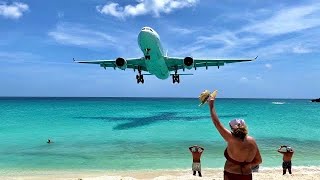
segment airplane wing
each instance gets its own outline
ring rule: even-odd
[[[128,69],[128,68],[131,69],[135,70],[139,68],[143,71],[147,71],[145,63],[145,60],[142,58],[130,58],[126,59],[122,58],[118,58],[115,60],[89,60],[91,61],[83,60],[78,60],[72,59],[77,63],[96,64],[97,64],[106,69],[106,67],[111,67],[115,69],[118,67],[123,70]]]
[[[206,69],[210,66],[218,66],[219,69],[219,67],[229,63],[235,63],[239,62],[252,61],[256,59],[257,59],[258,55],[257,57],[250,59],[194,59],[190,57],[187,57],[189,61],[189,65],[186,61],[187,65],[185,63],[186,58],[172,57],[166,57],[166,62],[169,69],[171,71],[182,69],[184,70],[186,68],[188,69],[200,67],[206,67]]]

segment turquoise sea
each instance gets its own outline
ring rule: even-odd
[[[190,168],[192,159],[187,147],[195,144],[203,146],[205,150],[202,159],[202,168],[222,168],[225,160],[223,154],[226,144],[211,122],[207,105],[198,108],[199,99],[167,98],[0,98],[0,169],[15,170],[104,170],[177,169]],[[320,103],[312,103],[308,100],[280,99],[217,99],[216,104],[217,112],[223,124],[227,126],[229,120],[236,118],[244,118],[249,128],[249,134],[256,139],[262,155],[263,161],[262,167],[276,167],[281,166],[282,158],[276,151],[279,146],[284,144],[291,145],[295,150],[293,161],[293,166],[320,166]],[[46,144],[47,139],[51,139],[54,143]]]

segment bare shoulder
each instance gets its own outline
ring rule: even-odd
[[[256,140],[252,137],[251,136],[247,136],[247,140],[249,143],[256,144]]]
[[[253,138],[254,137],[249,136],[247,136],[247,140],[254,141],[256,140]]]

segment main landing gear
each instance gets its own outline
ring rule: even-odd
[[[173,85],[176,81],[179,85],[180,81],[180,78],[178,73],[177,75],[177,71],[176,69],[175,74],[172,75],[172,77]]]
[[[141,69],[142,68],[138,67],[138,73],[140,74],[136,75],[136,79],[138,84],[141,82],[143,85],[144,83],[144,79],[142,74],[141,73]]]

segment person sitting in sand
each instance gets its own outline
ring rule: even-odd
[[[287,168],[290,175],[291,173],[292,175],[291,169],[292,165],[291,160],[294,153],[294,150],[289,146],[282,145],[284,146],[280,146],[280,148],[278,150],[279,153],[283,154],[283,161],[282,165],[283,169],[283,175],[287,174],[286,173]]]
[[[192,169],[194,177],[196,175],[196,171],[198,171],[199,178],[200,177],[202,177],[201,170],[201,164],[200,159],[202,154],[204,150],[205,149],[197,145],[196,145],[189,147],[189,149],[192,154],[193,158]]]
[[[215,100],[215,96],[208,98],[208,102],[210,110],[212,121],[214,125],[218,131],[227,143],[227,147],[224,152],[226,160],[224,168],[224,180],[252,180],[252,167],[256,166],[262,163],[262,160],[259,149],[254,138],[247,135],[248,133],[247,127],[243,119],[235,119],[229,122],[229,127],[230,125],[231,131],[227,130],[220,121],[216,113],[214,105]]]

